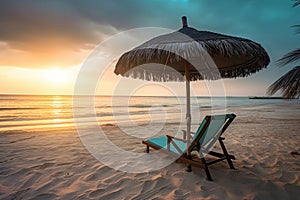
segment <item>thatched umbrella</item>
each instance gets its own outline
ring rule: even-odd
[[[256,72],[268,65],[270,61],[269,57],[265,50],[259,44],[247,39],[220,34],[207,31],[199,31],[188,26],[187,19],[184,15],[182,18],[182,28],[172,33],[159,36],[152,39],[126,53],[121,56],[116,65],[114,72],[123,76],[154,81],[186,81],[187,131],[187,140],[189,140],[191,122],[190,109],[190,81],[208,79],[213,80],[223,78],[229,78],[244,77]],[[203,56],[205,53],[210,55],[218,68],[219,75],[216,76],[207,66],[203,66],[197,67],[190,62],[190,58],[199,58],[203,63]],[[169,67],[148,66],[141,66],[148,63],[158,63]]]

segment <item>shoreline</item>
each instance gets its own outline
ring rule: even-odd
[[[74,122],[74,118],[70,118],[66,117],[67,118],[60,118],[57,120],[54,118],[49,118],[34,120],[36,119],[29,119],[10,121],[3,121],[4,124],[0,124],[0,135],[2,131],[24,130],[47,129],[53,127],[53,128],[66,127],[73,127],[75,126]],[[237,110],[242,110],[245,108],[266,107],[274,105],[285,106],[292,104],[300,104],[300,100],[296,99],[288,100],[282,99],[285,101],[275,102],[263,102],[259,104],[253,105],[234,105],[226,106],[225,109],[223,107],[209,106],[204,106],[199,108],[200,118],[204,117],[203,114],[207,115],[214,112],[218,113],[223,111],[230,112]],[[118,125],[114,116],[107,115],[104,117],[108,118],[102,121],[101,116],[97,118],[98,123],[102,126],[118,126]],[[93,118],[89,117],[84,117],[79,119],[81,125],[90,125],[94,122]],[[145,121],[143,118],[139,117],[134,123],[138,123],[140,125],[145,125],[149,124],[149,121]],[[172,118],[170,123],[176,122],[180,123],[179,119],[180,113],[174,113],[174,116],[178,115],[175,119]],[[118,119],[122,126],[129,126],[133,123],[126,124],[126,120],[122,120]],[[192,116],[192,119],[197,120],[192,123],[197,126],[199,116]],[[159,121],[155,123],[160,123]]]
[[[276,97],[262,96],[255,96],[251,97],[250,95],[249,99],[256,99],[269,100],[273,100],[271,99],[278,100],[299,100],[299,98],[290,98],[280,97]]]

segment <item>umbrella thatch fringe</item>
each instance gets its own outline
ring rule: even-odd
[[[130,70],[123,75],[123,76],[128,77],[150,81],[163,82],[176,81],[181,82],[185,80],[183,75],[181,73],[177,72],[172,72],[164,73],[157,71],[148,71],[144,69],[137,67],[131,70]]]
[[[240,69],[239,67],[231,69],[232,70],[219,70],[219,73],[211,72],[207,71],[203,71],[199,73],[191,73],[190,77],[190,81],[204,80],[217,80],[221,78],[229,78],[246,77],[254,73],[258,72],[261,68],[258,68],[257,65],[250,65],[246,68]],[[123,76],[128,77],[144,80],[151,81],[167,82],[168,81],[185,81],[184,74],[182,73],[176,72],[172,72],[164,73],[162,70],[161,72],[157,71],[153,71],[145,69],[136,69],[139,67],[136,67],[122,74]]]
[[[167,73],[164,73],[164,71],[153,71],[145,69],[141,67],[136,67],[132,69],[123,74],[123,76],[138,79],[150,81],[165,82],[173,81],[177,82],[181,82],[185,81],[184,73],[176,72],[172,72],[168,71]],[[220,70],[219,73],[209,71],[195,72],[190,74],[190,81],[203,80],[217,80],[221,78],[246,77],[260,70],[260,68],[255,69],[253,65],[249,65],[248,68],[244,69],[236,68],[229,70]]]
[[[242,67],[238,65],[225,70],[220,70],[220,73],[223,78],[244,77],[256,72],[265,67],[269,62],[269,57],[262,47],[258,44],[249,40],[241,40],[231,39],[183,42],[175,43],[144,44],[124,54],[118,61],[115,73],[129,77],[152,81],[184,81],[183,72],[171,73],[166,74],[162,71],[157,72],[152,70],[135,67],[147,63],[153,63],[153,59],[162,64],[178,63],[184,60],[188,60],[194,57],[202,57],[208,53],[212,55],[218,54],[225,57],[244,56],[258,57],[266,63],[262,65],[258,64],[256,59],[251,61],[250,63],[243,63]],[[209,72],[202,71],[198,69],[199,73],[191,74],[191,81],[207,79],[210,80],[215,80],[220,78],[219,76],[213,75]]]

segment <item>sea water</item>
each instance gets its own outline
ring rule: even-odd
[[[99,125],[105,125],[132,124],[132,122],[139,124],[165,120],[171,122],[178,122],[185,118],[186,108],[186,97],[156,96],[135,96],[131,97],[121,96],[98,96],[92,97],[86,96],[76,97],[77,103],[73,102],[73,96],[55,95],[0,95],[0,131],[17,130],[35,129],[52,128],[77,125],[78,121],[82,125],[87,125],[94,122],[95,117]],[[250,99],[247,97],[191,97],[191,112],[195,111],[200,112],[210,110],[215,110],[239,106],[245,107],[249,106],[267,104],[279,102],[285,100],[275,99]]]

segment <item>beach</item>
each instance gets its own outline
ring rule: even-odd
[[[117,0],[103,1],[24,1],[0,1],[0,193],[0,200],[84,200],[88,199],[103,200],[292,200],[300,200],[300,62],[299,35],[300,31],[299,16],[300,0],[286,1],[224,1],[195,1],[183,0],[161,1],[121,1]]]
[[[142,173],[131,173],[114,169],[102,163],[90,154],[81,141],[76,128],[72,122],[67,126],[32,128],[13,130],[1,130],[0,135],[1,139],[0,146],[1,150],[0,157],[0,199],[298,199],[300,195],[300,105],[299,101],[280,101],[276,103],[249,106],[236,106],[227,108],[227,113],[234,113],[238,116],[225,133],[225,143],[228,151],[236,157],[234,161],[235,170],[230,169],[225,161],[209,166],[214,181],[207,181],[203,169],[193,167],[193,172],[186,172],[184,164],[175,162],[159,170]],[[141,143],[143,139],[136,137],[120,138],[121,131],[117,125],[108,123],[101,126],[108,138],[116,145],[127,151],[143,154],[146,147]],[[161,130],[161,134],[177,131],[177,126],[167,122]],[[135,127],[127,127],[129,131],[134,131]],[[141,163],[133,163],[137,168]],[[196,126],[192,125],[194,131]]]

